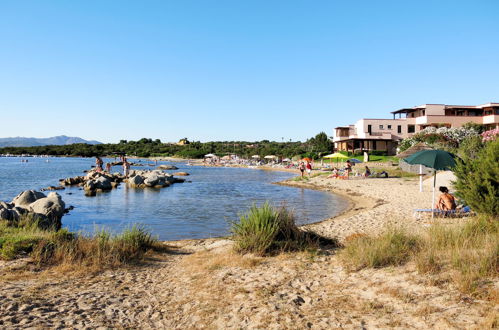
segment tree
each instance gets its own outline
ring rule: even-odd
[[[325,132],[321,132],[318,134],[313,138],[309,139],[309,143],[312,145],[313,149],[314,152],[321,153],[327,153],[332,151],[333,147],[333,145],[331,141]]]
[[[484,147],[480,150],[474,158],[467,154],[462,160],[458,160],[455,170],[457,195],[477,213],[484,214],[496,218],[499,214],[499,138],[486,143]]]

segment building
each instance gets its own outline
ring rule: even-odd
[[[472,122],[485,125],[487,129],[499,128],[499,103],[488,103],[483,105],[471,106],[432,104],[426,104],[410,108],[406,108],[391,112],[393,115],[393,119],[361,119],[353,125],[337,127],[334,129],[333,140],[336,150],[341,151],[360,152],[365,151],[369,152],[376,151],[380,151],[385,152],[389,155],[394,155],[399,141],[412,135],[430,126],[439,127],[461,127],[464,123]]]

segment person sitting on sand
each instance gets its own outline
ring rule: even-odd
[[[441,210],[445,211],[454,210],[456,209],[456,204],[455,197],[449,193],[448,187],[442,186],[438,188],[441,193],[442,193],[439,197],[435,206],[435,208]]]
[[[365,166],[365,170],[364,177],[369,177],[371,174],[371,172],[369,168],[367,167],[369,166]]]
[[[339,175],[339,169],[335,167],[334,167],[332,171],[331,175],[328,176],[328,178],[337,178]]]

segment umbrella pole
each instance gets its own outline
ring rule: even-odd
[[[435,196],[436,177],[436,175],[437,171],[435,169],[434,176],[433,190],[432,199],[432,219],[434,218]]]
[[[419,166],[420,184],[420,192],[423,192],[423,169],[422,165]]]

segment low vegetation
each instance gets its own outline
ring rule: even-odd
[[[299,229],[295,223],[294,215],[284,208],[276,208],[272,206],[267,202],[260,207],[253,205],[247,213],[240,216],[239,222],[233,222],[231,228],[236,251],[243,253],[252,253],[259,256],[266,255],[278,252],[311,249],[317,248],[321,244],[329,244],[334,246],[338,245],[336,241],[331,240],[327,240],[314,234]]]
[[[464,224],[452,226],[441,225],[436,224],[421,234],[416,235],[407,233],[404,229],[393,228],[378,236],[356,235],[347,241],[345,249],[341,253],[342,259],[349,268],[357,270],[368,267],[398,266],[410,261],[414,261],[419,273],[448,275],[460,290],[467,293],[475,293],[480,291],[479,289],[485,287],[488,281],[499,276],[499,221],[482,216],[472,219]]]
[[[421,243],[419,238],[406,232],[406,231],[400,228],[392,228],[382,234],[377,236],[357,235],[351,237],[342,254],[349,268],[358,270],[367,267],[377,268],[392,265],[396,266],[404,263],[410,258],[411,254],[419,250]]]
[[[29,256],[37,263],[41,265],[73,265],[89,267],[98,269],[130,263],[141,260],[147,251],[154,249],[161,249],[162,245],[146,230],[140,226],[134,226],[125,230],[119,234],[112,234],[107,231],[102,230],[92,235],[75,234],[63,229],[56,231],[40,229],[35,223],[18,226],[9,225],[5,222],[0,222],[0,259],[8,260],[23,256]]]

